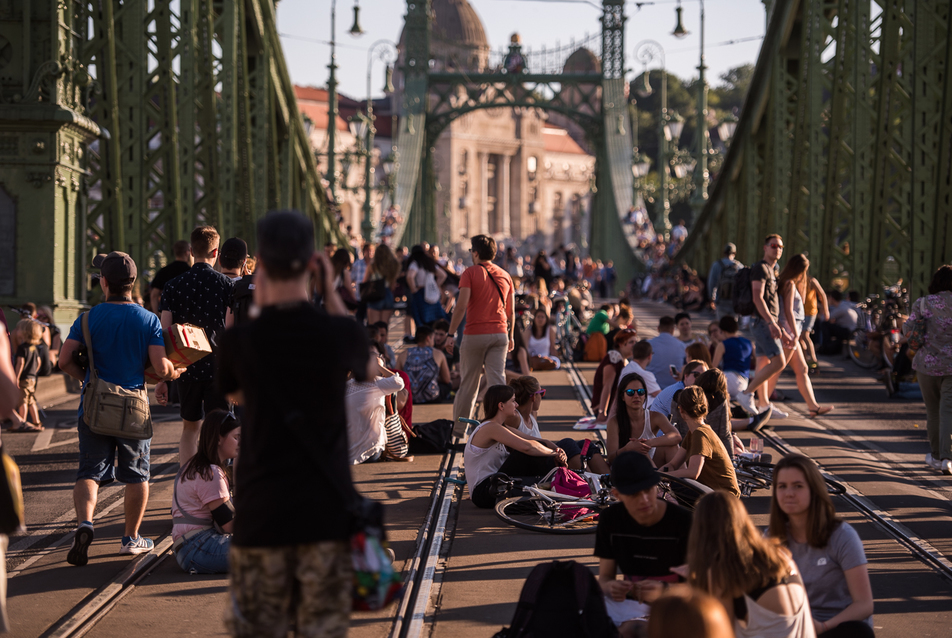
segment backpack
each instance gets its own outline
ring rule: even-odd
[[[753,295],[751,283],[751,269],[748,267],[743,267],[737,272],[734,278],[732,294],[732,301],[734,313],[741,316],[749,316],[754,315],[756,311],[756,307],[753,300]]]
[[[510,626],[496,633],[494,638],[538,638],[556,636],[618,637],[617,629],[607,613],[602,590],[594,576],[588,568],[574,561],[553,561],[540,564],[533,568],[524,585]]]
[[[730,264],[723,267],[716,288],[716,296],[718,301],[733,301],[733,293],[736,276],[742,267],[736,260],[731,260]]]
[[[585,345],[585,350],[584,361],[589,362],[599,362],[606,356],[608,349],[607,337],[601,332],[595,332],[589,335]]]
[[[252,275],[247,275],[236,283],[232,296],[231,303],[231,307],[234,317],[235,325],[244,325],[250,321],[249,311],[253,301],[255,286],[253,282]]]

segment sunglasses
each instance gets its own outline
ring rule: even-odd
[[[546,394],[546,389],[540,389],[540,390],[533,393],[533,395],[540,395],[542,399],[543,398],[544,398]]]
[[[781,249],[781,251],[784,247],[784,245],[780,244],[770,244],[769,246],[774,249]]]
[[[625,390],[626,396],[631,397],[635,396],[636,394],[640,397],[644,397],[647,393],[646,388],[629,388]]]

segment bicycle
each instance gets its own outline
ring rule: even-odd
[[[734,460],[735,475],[743,496],[750,496],[752,492],[761,489],[770,489],[772,485],[775,467],[773,463],[758,461],[737,456]],[[846,494],[846,488],[840,483],[824,476],[828,492],[831,496]]]
[[[558,294],[553,296],[553,318],[556,329],[556,339],[563,359],[567,361],[574,360],[576,351],[578,350],[583,332],[583,328],[572,307],[569,298],[565,295]]]
[[[857,304],[859,319],[856,329],[851,333],[848,351],[850,357],[856,364],[865,369],[873,369],[877,367],[892,368],[895,355],[898,351],[901,335],[899,327],[903,319],[904,309],[908,304],[908,292],[898,284],[894,286],[884,288],[883,298],[875,294],[869,296],[864,303]]]

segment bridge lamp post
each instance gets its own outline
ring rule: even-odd
[[[328,67],[330,73],[327,86],[328,90],[327,158],[327,167],[326,178],[328,182],[328,189],[333,200],[337,203],[336,182],[335,150],[336,142],[336,124],[338,113],[338,108],[336,70],[337,70],[336,59],[336,0],[332,0],[331,7],[331,58]],[[364,33],[359,24],[359,7],[356,1],[353,8],[354,16],[354,23],[349,31],[350,35],[357,37]]]
[[[361,226],[362,235],[365,242],[373,241],[375,227],[372,215],[372,192],[373,188],[372,177],[374,170],[372,164],[374,147],[373,142],[375,131],[374,125],[373,102],[371,94],[371,78],[373,61],[375,56],[388,65],[384,92],[393,92],[392,78],[389,65],[397,59],[396,45],[392,42],[384,39],[373,43],[368,51],[367,70],[367,113],[362,123],[356,125],[359,130],[357,138],[365,140],[364,198],[363,211],[363,220]]]
[[[382,162],[382,166],[385,177],[385,184],[383,185],[386,189],[390,204],[392,206],[394,202],[395,171],[398,167],[395,160],[395,155],[392,151]]]
[[[632,159],[632,172],[634,179],[634,188],[636,193],[642,194],[642,204],[644,201],[644,197],[643,193],[644,187],[643,179],[648,175],[650,168],[650,158],[646,155],[642,153],[635,147]]]
[[[709,135],[707,129],[708,99],[708,88],[705,77],[704,33],[705,23],[704,0],[699,0],[700,8],[700,47],[698,93],[696,137],[696,164],[694,172],[695,189],[691,202],[695,220],[707,201],[709,182],[708,157],[711,151]],[[677,19],[676,26],[672,34],[680,39],[690,34],[683,26],[682,17],[682,8],[679,0],[676,10]]]

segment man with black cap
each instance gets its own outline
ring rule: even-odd
[[[178,240],[173,245],[174,260],[158,271],[150,284],[150,309],[158,315],[162,292],[166,283],[188,271],[192,264],[190,243],[185,240]]]
[[[249,323],[231,328],[222,336],[217,378],[221,391],[243,408],[241,457],[236,475],[236,513],[230,559],[230,598],[226,621],[232,636],[284,636],[293,622],[300,636],[345,636],[348,630],[352,587],[350,537],[354,524],[352,513],[359,498],[352,483],[348,455],[345,391],[348,372],[359,381],[375,378],[379,371],[376,358],[371,356],[365,332],[353,319],[325,315],[308,301],[308,278],[316,270],[313,223],[296,211],[274,211],[258,222],[255,300],[261,314]],[[322,506],[314,507],[307,500],[307,495],[320,495]],[[330,263],[321,258],[325,273]]]
[[[713,263],[710,269],[707,280],[707,287],[711,302],[719,320],[724,316],[734,316],[733,303],[733,282],[739,270],[745,266],[735,259],[736,247],[733,243],[726,243],[722,258]]]
[[[217,352],[217,337],[224,330],[226,314],[232,298],[234,283],[229,277],[213,269],[219,257],[219,234],[212,226],[201,226],[193,230],[190,239],[194,265],[185,273],[167,283],[160,302],[162,328],[167,331],[172,324],[191,324],[204,329],[213,350]],[[200,429],[205,413],[215,409],[228,409],[228,402],[215,390],[213,382],[215,356],[207,356],[189,366],[178,382],[181,416],[183,420],[183,430],[180,442],[179,461],[183,464],[197,452]],[[157,401],[163,405],[167,402],[168,392],[166,383],[159,383],[155,391]]]
[[[179,374],[167,357],[160,323],[157,317],[133,301],[132,293],[137,273],[135,262],[125,253],[98,254],[91,265],[101,271],[100,283],[106,300],[88,312],[88,327],[92,344],[85,343],[81,317],[75,321],[61,349],[59,364],[64,372],[86,384],[89,374],[74,361],[74,355],[82,346],[91,347],[98,378],[131,390],[144,388],[144,369],[150,363],[162,378],[173,379]],[[94,537],[93,516],[100,486],[118,480],[125,484],[125,529],[120,548],[120,554],[140,554],[152,550],[153,541],[138,535],[148,499],[150,440],[135,440],[94,434],[85,422],[82,397],[78,413],[78,428],[80,465],[74,489],[74,503],[79,524],[66,559],[71,565],[82,566],[88,563],[88,551]]]
[[[679,578],[671,569],[685,564],[688,537],[691,525],[691,514],[686,509],[658,498],[659,474],[648,457],[637,452],[625,452],[617,456],[611,467],[612,493],[620,502],[610,507],[600,515],[596,533],[595,554],[599,559],[599,583],[605,593],[607,610],[624,636],[635,630],[634,619],[645,616],[649,606],[670,583],[678,582]],[[616,579],[620,571],[624,579]]]

